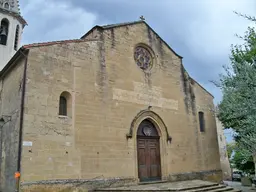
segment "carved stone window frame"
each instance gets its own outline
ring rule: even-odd
[[[155,55],[151,47],[143,43],[139,43],[134,46],[133,54],[133,58],[135,63],[137,67],[145,72],[150,72],[154,66],[155,62],[156,62],[155,59]],[[150,56],[152,61],[151,60],[151,65],[147,68],[145,68],[145,69],[139,66],[136,61],[135,54],[136,50],[139,46],[140,47],[144,49],[148,52]]]

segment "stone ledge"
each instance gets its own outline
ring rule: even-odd
[[[68,179],[46,180],[30,182],[22,182],[21,185],[21,192],[35,192],[33,191],[42,192],[63,192],[75,190],[76,191],[90,191],[98,188],[111,187],[117,187],[122,186],[133,185],[137,183],[137,179],[133,178],[125,178],[117,177],[115,178],[105,178],[83,179]]]
[[[208,171],[190,172],[185,173],[171,174],[168,176],[168,180],[171,181],[177,181],[194,180],[201,180],[210,181],[214,182],[221,183],[223,179],[222,178],[222,170],[208,170]]]
[[[46,180],[30,182],[21,182],[21,192],[35,192],[33,191],[42,192],[56,192],[77,191],[81,192],[90,191],[101,188],[112,187],[130,186],[138,184],[138,179],[131,177],[120,177],[108,178],[98,177],[100,178],[88,179],[66,179]],[[220,183],[222,180],[222,170],[208,170],[210,171],[189,172],[185,173],[171,174],[164,180],[167,181],[178,181],[197,180],[201,180],[215,182]]]

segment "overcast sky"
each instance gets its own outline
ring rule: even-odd
[[[240,43],[234,34],[242,34],[251,23],[243,18],[234,14],[233,11],[236,11],[256,16],[256,0],[135,0],[35,0],[21,0],[21,13],[28,23],[23,34],[22,44],[58,40],[79,38],[95,25],[110,24],[122,22],[137,21],[142,14],[146,18],[146,22],[180,55],[184,57],[183,62],[190,75],[215,96],[215,103],[221,101],[221,91],[208,81],[218,79],[218,74],[223,71],[222,66],[229,64],[230,45]]]

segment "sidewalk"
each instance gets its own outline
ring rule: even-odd
[[[225,184],[234,188],[234,189],[238,189],[243,191],[241,192],[256,192],[256,190],[255,186],[250,187],[242,186],[240,182],[232,181],[234,182],[230,181],[224,181]]]

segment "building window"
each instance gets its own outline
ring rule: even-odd
[[[67,101],[65,97],[64,96],[60,96],[59,105],[59,115],[67,116]]]
[[[5,45],[7,44],[8,34],[9,22],[8,20],[4,18],[4,19],[1,20],[0,31],[0,44]]]
[[[18,48],[19,34],[19,25],[17,25],[16,30],[15,39],[14,46],[14,50],[17,50]]]
[[[61,116],[65,116],[72,117],[72,106],[71,108],[72,104],[71,95],[69,92],[65,91],[63,92],[62,92],[59,98],[59,115]]]
[[[203,112],[199,112],[198,114],[199,118],[199,122],[200,132],[205,132],[205,126],[204,113]]]
[[[134,58],[137,65],[138,66],[142,69],[144,70],[151,69],[153,64],[153,58],[149,50],[150,49],[148,49],[144,46],[143,46],[140,45],[136,47],[134,51]]]
[[[5,3],[4,6],[5,9],[9,9],[9,7],[10,7],[8,3]]]

